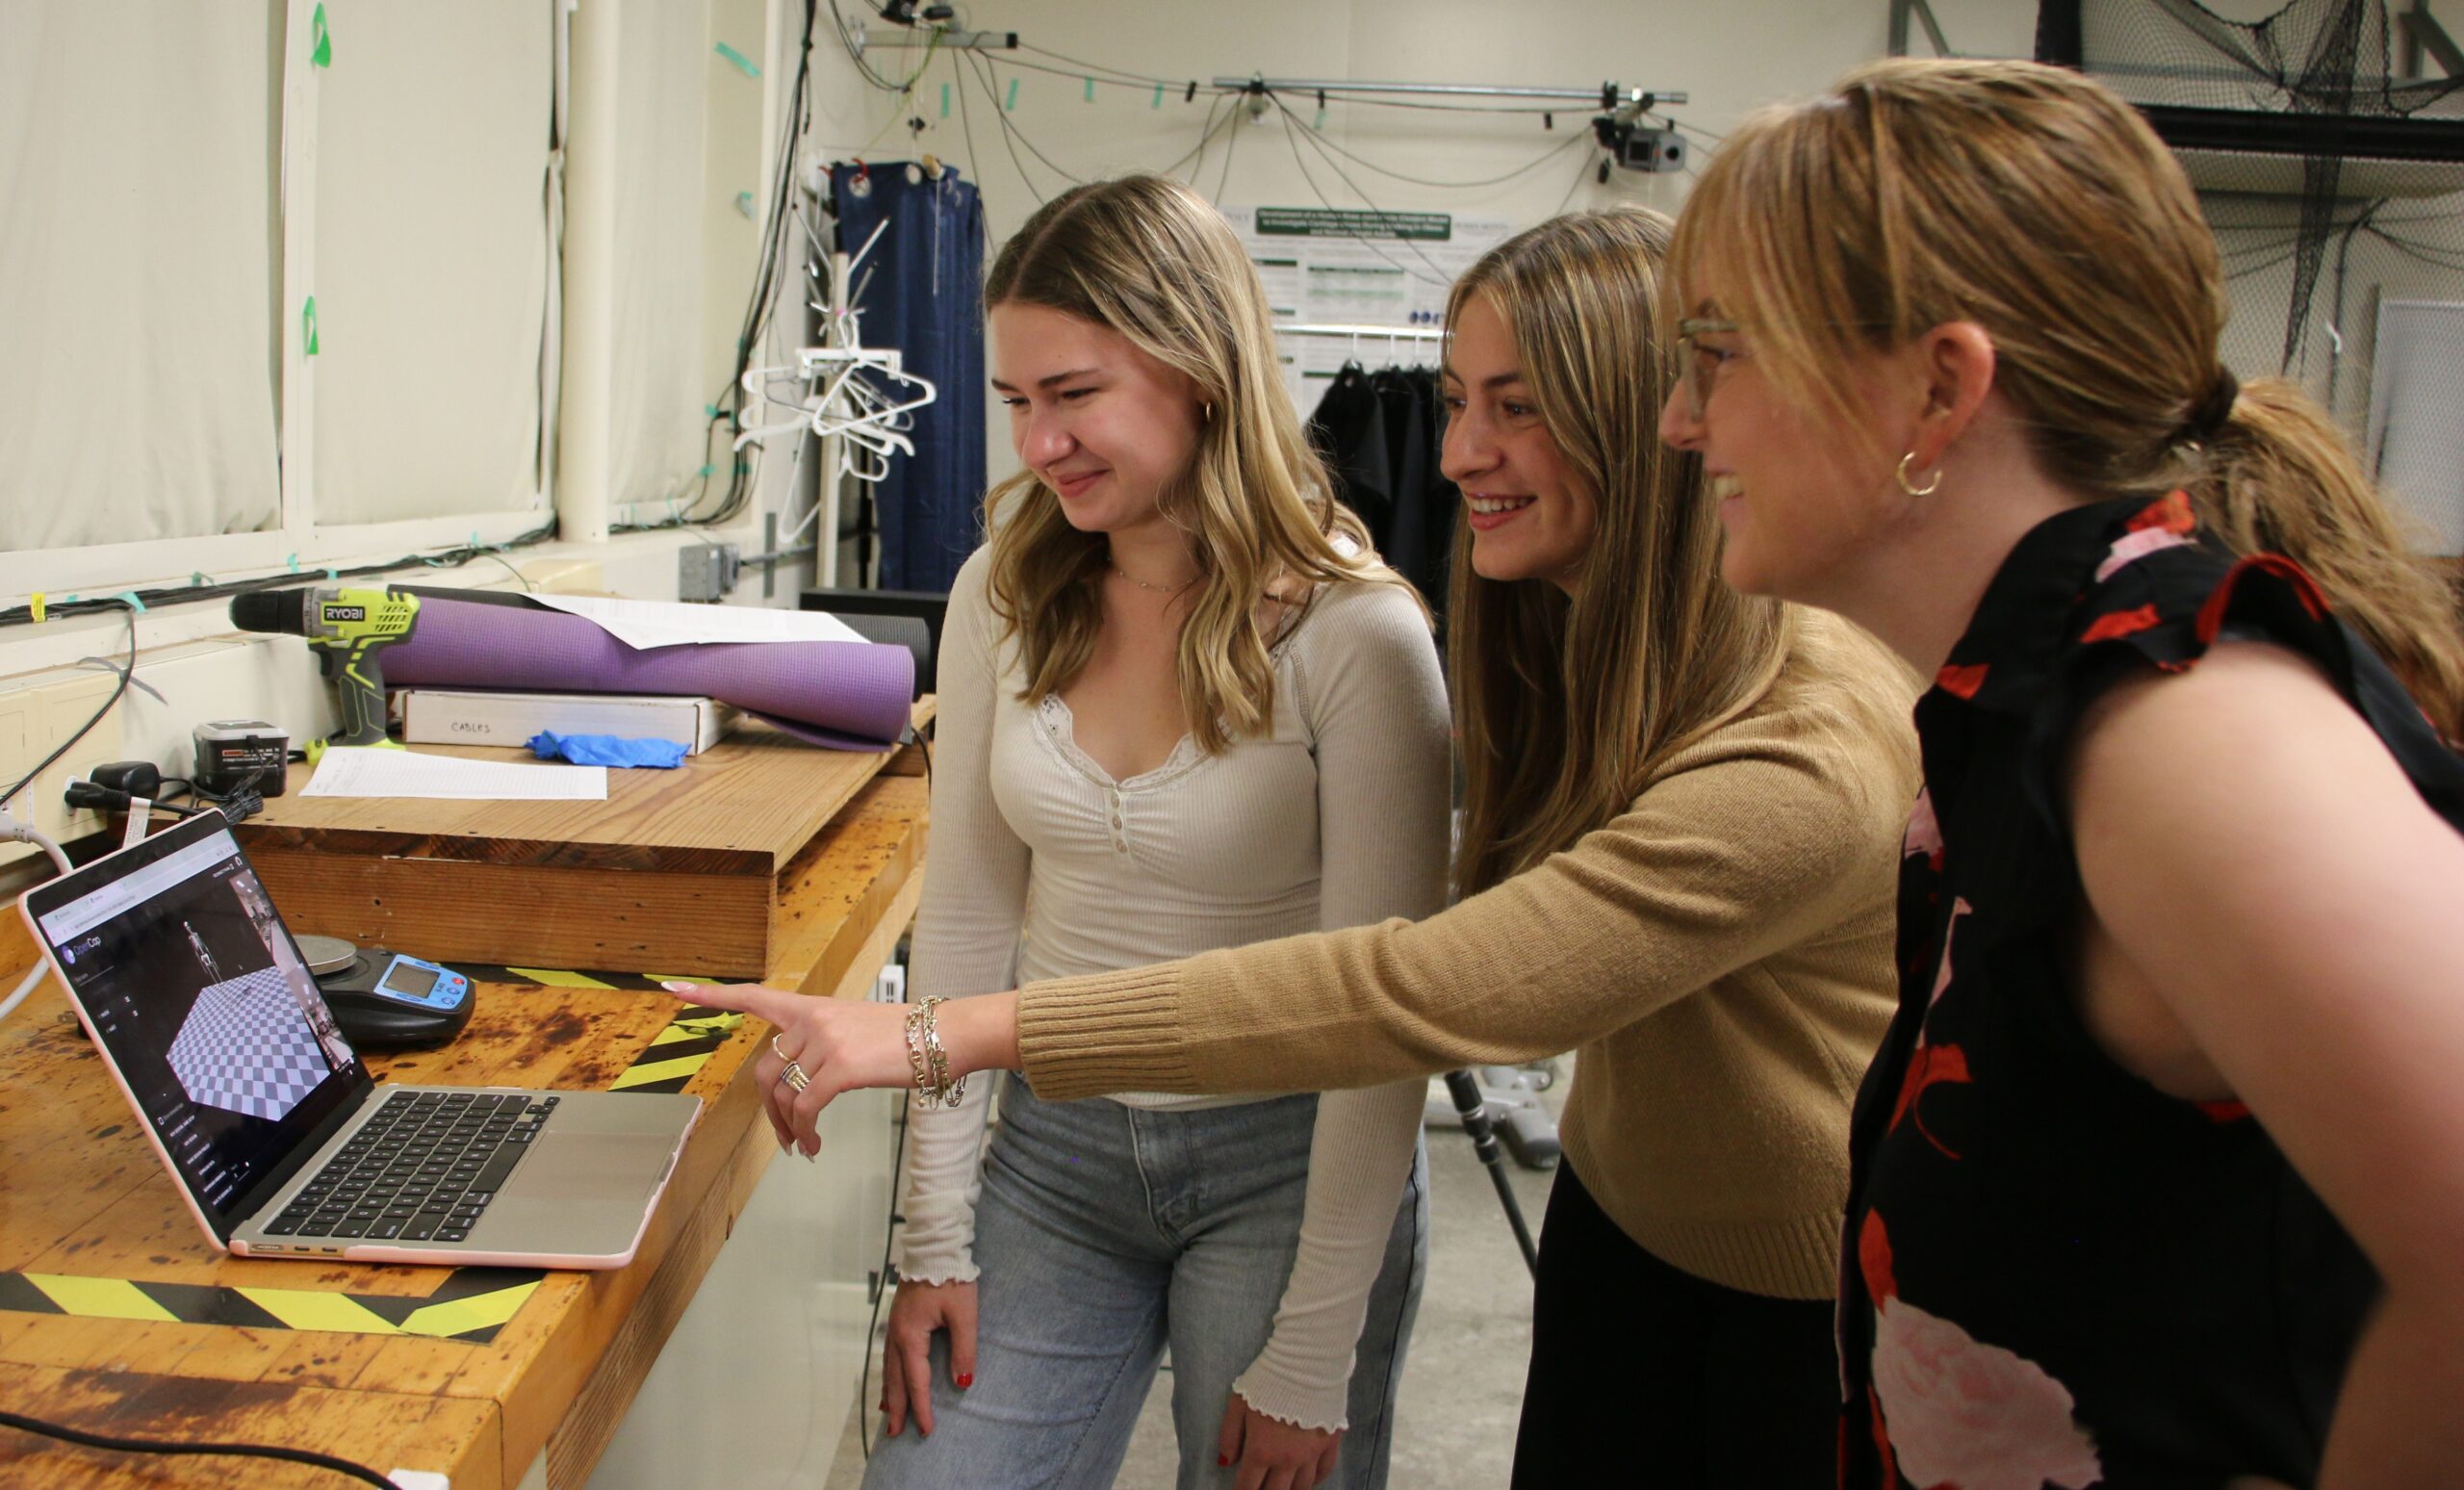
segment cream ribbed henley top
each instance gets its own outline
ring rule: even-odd
[[[932,807],[932,858],[912,949],[910,996],[956,997],[1006,989],[1024,980],[1114,971],[1278,937],[1430,913],[1443,904],[1450,807],[1449,719],[1433,641],[1415,599],[1398,585],[1351,582],[1323,589],[1274,648],[1274,729],[1210,758],[1186,736],[1162,766],[1118,784],[1074,743],[1070,710],[1058,697],[1024,704],[1015,638],[1005,641],[988,600],[988,553],[980,549],[955,578],[943,629]],[[1341,1426],[1354,1347],[1410,1167],[1425,1089],[1418,1078],[1322,1098],[1314,1130],[1299,1248],[1264,1352],[1236,1384],[1253,1408],[1318,1429]],[[979,1078],[960,1108],[911,1112],[901,1275],[930,1282],[976,1277],[970,1248],[990,1084]],[[1155,1110],[1258,1099],[1128,1094],[1118,1100]]]

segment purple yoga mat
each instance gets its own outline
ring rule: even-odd
[[[842,749],[880,750],[896,741],[908,726],[913,687],[913,655],[903,646],[830,641],[689,644],[645,650],[632,649],[591,621],[555,610],[424,597],[413,634],[380,654],[388,686],[430,685],[576,692],[706,695],[757,714],[812,743]]]

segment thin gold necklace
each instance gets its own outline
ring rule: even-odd
[[[1139,579],[1108,562],[1108,571],[1144,591],[1168,596],[1177,595],[1196,581],[1196,576],[1177,586],[1169,588],[1152,584]]]

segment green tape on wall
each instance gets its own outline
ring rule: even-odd
[[[329,68],[331,60],[330,39],[324,6],[321,3],[315,7],[312,16],[312,65]]]
[[[759,79],[760,68],[747,57],[726,42],[722,41],[715,44],[714,51],[733,65],[748,79]]]

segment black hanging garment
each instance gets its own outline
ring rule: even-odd
[[[1395,488],[1390,451],[1380,400],[1366,371],[1356,362],[1347,362],[1339,372],[1309,423],[1308,436],[1335,481],[1335,496],[1358,515],[1382,553],[1393,521]]]
[[[1345,365],[1310,420],[1309,436],[1336,481],[1336,496],[1360,517],[1385,562],[1411,580],[1442,620],[1445,607],[1450,545],[1459,495],[1439,470],[1444,423],[1436,375],[1430,370],[1390,368],[1369,374],[1356,363]]]
[[[1427,369],[1385,369],[1373,377],[1384,409],[1394,478],[1395,509],[1388,539],[1380,548],[1390,564],[1412,580],[1442,619],[1445,607],[1450,568],[1449,554],[1459,494],[1440,470],[1445,423],[1436,375]]]

